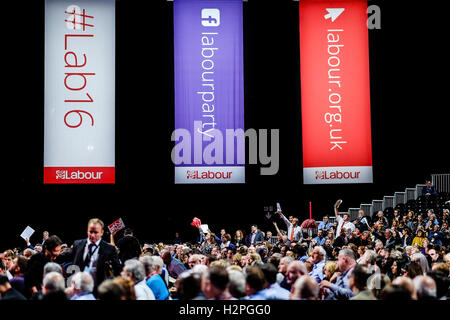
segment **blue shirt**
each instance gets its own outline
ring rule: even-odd
[[[169,296],[169,292],[164,281],[160,275],[156,274],[152,276],[146,281],[147,286],[151,289],[154,294],[156,300],[166,300]]]
[[[96,300],[96,299],[92,293],[86,292],[87,293],[82,293],[74,296],[69,300]]]
[[[261,300],[289,300],[290,296],[290,292],[284,288],[283,288],[276,282],[264,289],[257,293],[258,294],[263,296],[265,298]]]
[[[312,240],[314,240],[319,244],[317,245],[323,246],[325,243],[326,239],[325,237],[319,238],[319,236],[316,237]]]
[[[312,277],[319,283],[323,280],[324,276],[325,276],[323,272],[323,268],[326,262],[325,259],[322,260],[316,264],[314,264],[313,270],[308,274]]]
[[[334,225],[330,222],[326,223],[323,221],[319,224],[318,229],[319,230],[323,229],[327,229],[332,228],[330,227]]]

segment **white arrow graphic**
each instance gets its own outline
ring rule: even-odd
[[[345,9],[346,8],[326,8],[328,14],[325,15],[324,18],[327,19],[331,18],[331,21],[334,22],[342,13]]]

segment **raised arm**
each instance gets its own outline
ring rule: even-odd
[[[281,239],[282,235],[278,227],[276,222],[273,222],[274,225],[276,229],[277,233],[277,234]]]
[[[338,199],[334,205],[334,212],[337,219],[339,216],[338,207],[339,209],[339,207],[342,202],[342,201],[340,198],[339,201]]]
[[[291,223],[284,215],[279,209],[277,212],[280,217],[285,223],[288,228],[291,226]]]

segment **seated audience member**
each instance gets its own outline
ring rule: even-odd
[[[125,262],[121,276],[126,279],[132,280],[134,283],[134,287],[136,298],[136,300],[155,300],[155,297],[151,289],[147,285],[145,281],[145,275],[146,277],[145,269],[143,263],[137,260],[132,259]]]
[[[352,271],[349,277],[349,286],[352,291],[354,295],[350,300],[376,300],[372,292],[373,291],[368,290],[367,286],[367,282],[370,276],[370,274],[366,265],[356,265]]]
[[[264,274],[259,266],[255,265],[246,268],[246,294],[249,300],[266,300],[266,297],[260,292],[264,289],[265,281]]]
[[[338,269],[341,274],[336,278],[336,282],[332,283],[326,280],[322,280],[321,284],[321,288],[325,288],[328,289],[329,293],[326,298],[328,300],[347,300],[353,296],[353,293],[349,286],[349,276],[351,271],[355,266],[356,262],[354,252],[350,249],[343,249],[339,252],[337,265]]]
[[[161,275],[162,270],[163,266],[163,260],[158,256],[145,256],[138,259],[143,263],[146,273],[146,282],[147,286],[151,289],[154,295],[156,300],[167,300],[169,297],[169,292],[167,287]],[[192,264],[192,269],[194,266]]]
[[[42,300],[52,300],[63,301],[68,299],[65,292],[65,282],[64,278],[60,273],[56,272],[51,272],[46,274],[43,280],[42,293]],[[44,242],[47,243],[48,239]]]
[[[246,295],[246,280],[244,274],[240,271],[232,269],[227,269],[229,280],[228,288],[229,292],[234,298],[239,299],[244,298]]]
[[[418,300],[435,300],[437,297],[437,290],[435,281],[430,277],[421,275],[414,278],[413,281],[417,296]]]
[[[227,270],[223,267],[217,266],[212,266],[202,274],[201,287],[203,293],[207,299],[212,300],[231,300],[236,299],[231,296],[228,290],[228,285],[229,279]]]
[[[307,274],[307,269],[305,263],[304,263],[300,261],[294,261],[288,264],[286,276],[287,280],[286,282],[289,289],[287,287],[286,289],[290,290],[297,279],[301,276]]]
[[[266,263],[260,266],[260,268],[264,275],[265,280],[264,289],[259,293],[267,300],[289,300],[289,291],[281,287],[277,282],[277,270],[275,266],[271,263]]]
[[[293,286],[293,290],[291,294],[291,300],[319,300],[319,290],[320,292],[319,286],[315,280],[315,279],[307,275],[303,275],[296,280]]]
[[[115,301],[126,300],[125,291],[124,287],[117,281],[109,279],[101,283],[98,288],[98,298],[99,300],[108,301]]]
[[[71,287],[66,290],[71,296],[70,300],[96,300],[93,294],[94,286],[94,281],[90,273],[84,272],[78,272],[72,276],[71,281]]]

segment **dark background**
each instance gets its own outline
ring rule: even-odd
[[[116,167],[117,184],[113,185],[43,185],[44,39],[44,1],[15,1],[4,8],[1,57],[2,65],[2,137],[3,184],[1,218],[0,250],[25,243],[19,235],[28,224],[38,231],[32,238],[32,243],[40,242],[42,230],[48,230],[70,244],[75,239],[85,237],[87,219],[98,216],[108,224],[121,217],[142,241],[172,240],[175,231],[181,232],[183,238],[191,240],[197,232],[189,224],[196,215],[214,231],[224,228],[231,233],[240,228],[248,232],[251,223],[258,223],[265,232],[270,226],[265,218],[264,208],[280,202],[285,214],[298,216],[302,220],[308,217],[308,203],[312,201],[313,217],[320,219],[325,214],[332,214],[332,206],[336,199],[343,198],[342,211],[422,183],[434,173],[449,173],[448,148],[448,90],[447,11],[448,4],[440,3],[438,8],[425,2],[369,0],[381,8],[381,30],[369,30],[370,52],[372,129],[374,184],[326,185],[306,186],[302,184],[302,167],[298,3],[291,0],[250,0],[244,4],[245,115],[246,128],[280,128],[280,170],[276,176],[259,176],[259,166],[247,166],[247,183],[243,185],[174,185],[170,135],[174,128],[172,3],[164,0],[141,1],[135,0],[118,0],[117,6]]]

